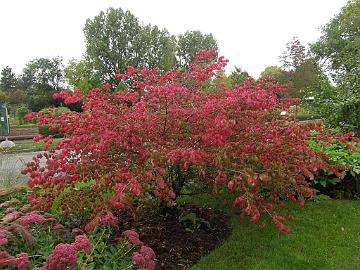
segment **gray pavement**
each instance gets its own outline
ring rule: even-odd
[[[27,179],[27,176],[22,175],[20,172],[25,166],[26,163],[31,161],[33,156],[39,152],[27,152],[25,153],[3,154],[0,153],[0,186],[3,185],[7,186],[19,183],[26,183]]]

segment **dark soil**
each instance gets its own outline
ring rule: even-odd
[[[156,259],[157,269],[162,270],[170,270],[187,269],[196,263],[200,258],[216,248],[229,236],[230,232],[228,224],[228,218],[223,214],[217,210],[190,205],[182,205],[167,209],[162,213],[147,213],[135,221],[131,217],[128,212],[118,212],[119,218],[122,222],[119,225],[122,231],[129,229],[134,229],[139,233],[141,242],[142,241],[156,252]]]

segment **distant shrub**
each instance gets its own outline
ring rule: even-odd
[[[312,136],[309,140],[309,145],[315,152],[320,153],[325,161],[331,165],[336,165],[348,167],[348,170],[340,171],[340,174],[336,174],[330,170],[324,170],[324,172],[314,180],[314,184],[319,188],[321,192],[334,196],[342,196],[338,193],[346,192],[352,196],[355,194],[360,194],[360,144],[358,138],[354,137],[354,133],[341,134],[336,130],[329,130],[325,133],[313,132]]]
[[[20,125],[25,124],[23,123],[29,122],[28,120],[24,119],[24,116],[29,113],[31,112],[29,108],[25,105],[23,105],[19,107],[16,112],[17,117]]]
[[[66,113],[70,111],[70,109],[66,107],[56,107],[54,108],[49,108],[41,110],[41,113],[46,116],[57,118],[64,113]],[[40,126],[39,127],[39,132],[42,136],[46,137],[50,135],[51,135],[54,137],[62,137],[62,134],[60,133],[58,128],[53,129],[51,128],[51,124],[45,124]]]
[[[54,136],[55,137],[61,137],[61,134],[59,133],[59,129],[57,128],[53,130],[49,130],[49,128],[52,126],[49,124],[45,124],[47,125],[43,125],[38,127],[39,131],[39,135],[40,134],[45,137],[49,136],[50,135]]]

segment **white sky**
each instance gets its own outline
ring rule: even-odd
[[[177,1],[163,0],[29,0],[0,0],[0,69],[8,65],[19,75],[27,62],[37,57],[44,57],[63,56],[66,61],[73,57],[80,59],[85,50],[84,42],[83,29],[87,18],[92,18],[102,10],[112,7],[130,11],[144,23],[155,24],[162,28],[167,28],[171,34],[183,33],[188,30],[199,30],[205,33],[212,33],[218,41],[220,46],[220,54],[230,60],[229,69],[236,65],[248,71],[252,76],[257,77],[265,67],[278,64],[278,56],[285,50],[285,44],[294,36],[298,36],[304,45],[316,41],[320,35],[319,27],[327,23],[346,4],[347,0],[225,0],[221,1],[185,0]]]

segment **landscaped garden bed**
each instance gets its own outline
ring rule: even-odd
[[[321,125],[299,123],[295,117],[282,112],[287,110],[299,100],[281,96],[287,88],[269,79],[249,80],[233,89],[227,89],[221,82],[221,75],[227,62],[223,57],[216,58],[216,51],[201,51],[188,70],[172,70],[164,74],[157,70],[129,68],[125,74],[115,74],[114,85],[108,84],[85,93],[61,91],[53,96],[66,104],[83,104],[80,111],[67,111],[57,116],[51,110],[27,115],[28,120],[35,118],[50,131],[59,131],[64,137],[54,145],[53,135],[35,137],[34,141],[44,141],[44,151],[37,153],[21,172],[29,177],[28,188],[14,194],[6,193],[2,201],[0,257],[0,265],[24,270],[31,267],[38,270],[83,269],[135,269],[144,270],[167,269],[187,269],[193,265],[209,264],[199,269],[236,269],[253,259],[238,253],[238,245],[271,252],[272,243],[278,239],[291,239],[293,221],[301,212],[295,207],[304,207],[306,201],[324,199],[329,197],[316,197],[316,184],[328,187],[346,177],[359,175],[358,166],[359,139],[352,132],[346,133],[323,129]],[[212,251],[209,258],[226,247],[228,263],[216,267],[201,259]],[[272,238],[260,232],[248,238],[240,237],[239,233],[249,222],[255,228],[271,232]],[[292,256],[300,256],[299,250],[294,248]],[[277,265],[289,265],[286,258]],[[353,265],[358,262],[353,258],[347,265]],[[307,264],[299,259],[299,268]],[[300,234],[305,242],[312,239]],[[251,235],[251,230],[244,229],[244,233]],[[242,259],[236,262],[233,254]],[[317,231],[311,227],[314,236]]]
[[[187,269],[198,261],[202,257],[208,254],[213,250],[218,247],[226,240],[230,233],[228,218],[225,214],[218,210],[212,208],[185,204],[181,204],[168,209],[164,209],[162,212],[156,211],[146,211],[142,217],[135,221],[131,215],[126,211],[115,212],[119,219],[119,228],[123,229],[135,229],[139,234],[142,241],[153,248],[156,256],[157,269],[170,270]]]

